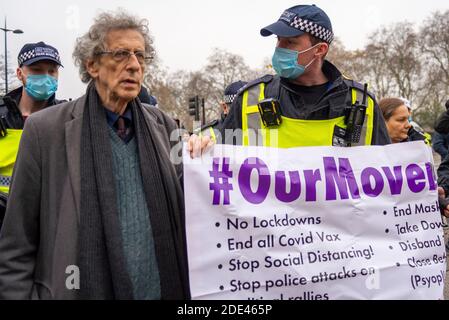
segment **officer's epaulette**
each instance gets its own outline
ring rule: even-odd
[[[343,82],[350,88],[354,88],[362,92],[364,91],[364,84],[360,83],[356,81],[343,76]],[[369,89],[369,85],[368,88],[368,94],[374,101],[375,99],[375,95]]]
[[[218,120],[214,120],[194,130],[193,133],[198,135],[203,131],[209,128],[218,124],[219,122]]]
[[[274,77],[273,75],[267,74],[257,79],[253,80],[249,82],[243,87],[239,90],[238,94],[239,94],[247,90],[247,89],[260,84],[263,83],[268,83],[272,81]]]
[[[209,128],[214,126],[218,124],[220,122],[217,120],[218,119],[214,120],[202,126],[201,126],[200,130],[202,131]]]

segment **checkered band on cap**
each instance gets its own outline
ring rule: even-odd
[[[25,45],[32,48],[23,48],[18,57],[18,63],[20,67],[30,61],[36,62],[42,60],[49,60],[55,62],[60,65],[61,65],[59,52],[54,48],[49,46],[44,43],[39,43],[37,44],[31,44]]]
[[[330,44],[333,40],[334,37],[333,32],[317,24],[316,23],[296,16],[290,24],[290,26],[294,28],[308,33],[315,37],[320,39]]]
[[[35,50],[33,49],[28,51],[27,51],[19,55],[18,59],[18,63],[20,67],[24,62],[25,62],[36,57]]]
[[[234,100],[237,95],[235,94],[233,95],[224,95],[224,102],[228,104],[232,104]]]

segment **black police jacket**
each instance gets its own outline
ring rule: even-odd
[[[438,118],[435,125],[435,131],[436,131],[441,134],[448,134],[449,132],[449,110],[443,112]]]
[[[225,116],[222,112],[219,119],[217,119],[213,120],[200,127],[200,130],[198,131],[202,132],[206,130],[210,130],[208,129],[211,128],[215,130],[219,130],[220,131],[224,121],[226,118],[226,114]]]
[[[329,84],[325,92],[312,107],[306,105],[303,98],[300,93],[296,92],[288,80],[276,76],[268,75],[248,83],[245,87],[241,89],[239,94],[233,102],[230,113],[225,120],[222,126],[222,136],[225,136],[225,129],[235,129],[242,128],[242,102],[243,92],[249,88],[261,83],[265,83],[265,98],[277,98],[280,102],[282,115],[292,118],[308,120],[322,120],[338,118],[345,115],[345,108],[351,104],[351,98],[350,91],[353,87],[357,87],[363,90],[363,85],[354,81],[344,79],[341,73],[334,65],[325,60],[322,70],[329,80]],[[372,145],[385,145],[391,143],[385,123],[381,112],[376,101],[374,111],[374,123]],[[374,94],[369,93],[371,97],[375,100]]]
[[[449,197],[449,155],[445,157],[447,158],[442,159],[442,161],[439,166],[437,171],[438,181],[438,186],[443,188],[445,191],[446,197]]]
[[[405,141],[405,142],[410,141],[425,141],[426,139],[426,138],[423,134],[418,131],[412,126],[409,130],[408,133],[408,137]]]
[[[7,128],[14,129],[23,129],[25,121],[23,118],[19,108],[18,107],[22,94],[23,87],[19,87],[0,98],[0,116],[4,119]],[[62,103],[67,101],[65,100],[57,100],[54,93],[48,100],[46,107],[56,105]]]
[[[442,159],[437,171],[438,181],[438,186],[442,187],[445,191],[446,197],[449,197],[449,155]],[[440,115],[437,120],[435,126],[435,131],[443,135],[449,134],[449,109]]]
[[[25,121],[18,107],[22,94],[23,86],[10,92],[4,96],[0,98],[0,119],[2,127],[6,125],[6,129],[23,129]],[[7,195],[0,192],[0,229],[2,224],[4,217],[7,201]],[[59,100],[55,99],[55,95],[51,96],[47,103],[47,107],[55,105],[61,103],[66,101],[64,100]]]

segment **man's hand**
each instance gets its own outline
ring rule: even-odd
[[[439,198],[445,199],[446,197],[444,189],[442,187],[438,187],[438,194]],[[449,204],[444,207],[443,212],[444,216],[449,218]]]
[[[189,139],[187,143],[187,149],[190,153],[190,157],[193,158],[191,159],[200,157],[203,153],[210,149],[214,144],[214,141],[208,136],[204,136],[200,137],[194,134],[189,138]]]

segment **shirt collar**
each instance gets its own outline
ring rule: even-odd
[[[107,119],[109,126],[114,127],[115,123],[116,123],[120,116],[120,115],[114,112],[113,112],[106,108],[104,108],[107,116]],[[133,123],[132,109],[131,111],[131,109],[128,105],[122,117],[130,121],[129,122],[129,123]]]

